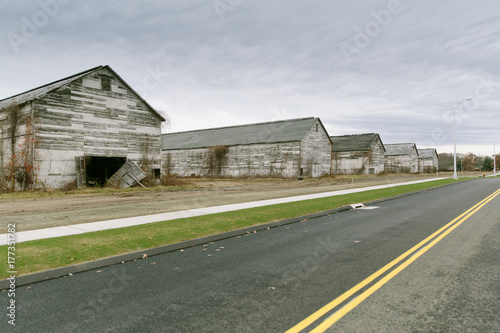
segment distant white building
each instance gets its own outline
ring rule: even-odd
[[[332,136],[332,174],[378,174],[384,171],[384,155],[386,151],[379,135],[375,133],[338,136]]]
[[[397,144],[385,144],[386,151],[385,158],[385,171],[393,173],[417,173],[418,171],[419,163],[418,159],[419,157],[419,153],[415,143],[401,143]]]
[[[437,171],[438,167],[438,154],[436,149],[434,148],[430,148],[428,149],[418,149],[419,156],[418,160],[419,168],[419,172],[424,173],[433,173]]]

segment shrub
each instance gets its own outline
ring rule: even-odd
[[[78,187],[76,178],[74,181],[71,181],[66,183],[62,186],[61,191],[66,192],[74,190],[76,190]]]
[[[170,174],[171,175],[163,175],[160,180],[162,186],[184,186],[190,184],[187,180],[186,180]]]

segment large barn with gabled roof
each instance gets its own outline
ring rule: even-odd
[[[302,177],[318,177],[331,174],[331,141],[328,134],[319,118],[304,118],[217,128],[165,134],[162,135],[162,152],[163,168],[165,172],[182,176],[226,176],[230,177],[255,176]]]
[[[22,187],[42,185],[52,188],[60,188],[69,183],[77,181],[80,187],[85,186],[89,183],[102,184],[127,161],[133,161],[141,165],[145,171],[159,175],[161,167],[161,122],[166,119],[140,96],[109,66],[99,66],[0,101],[0,175],[3,182]]]
[[[385,165],[385,171],[393,173],[417,173],[418,169],[419,161],[418,163],[419,153],[417,147],[415,143],[399,143],[395,144],[386,144]]]
[[[437,172],[439,159],[437,151],[435,148],[428,148],[424,149],[418,149],[419,157],[418,161],[419,165],[419,172],[422,173],[432,173]]]
[[[384,172],[384,166],[385,148],[378,133],[367,133],[361,134],[337,136],[332,136],[331,139],[333,144],[332,149],[332,169],[334,174],[378,174]]]

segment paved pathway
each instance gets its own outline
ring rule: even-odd
[[[119,228],[151,223],[182,218],[192,217],[259,207],[278,204],[335,196],[393,187],[439,180],[445,178],[432,178],[430,179],[382,185],[320,193],[282,198],[265,200],[234,204],[194,209],[165,213],[134,217],[109,220],[97,222],[86,223],[57,227],[26,231],[16,232],[16,243],[34,240],[51,238]],[[7,234],[0,234],[0,245],[6,245],[8,237]]]

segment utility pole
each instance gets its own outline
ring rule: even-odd
[[[458,179],[457,171],[456,152],[456,110],[464,101],[468,101],[473,99],[471,98],[468,98],[464,99],[454,107],[454,170],[453,179],[456,180]]]
[[[494,152],[493,156],[494,164],[494,176],[496,176],[496,142],[494,142]]]

